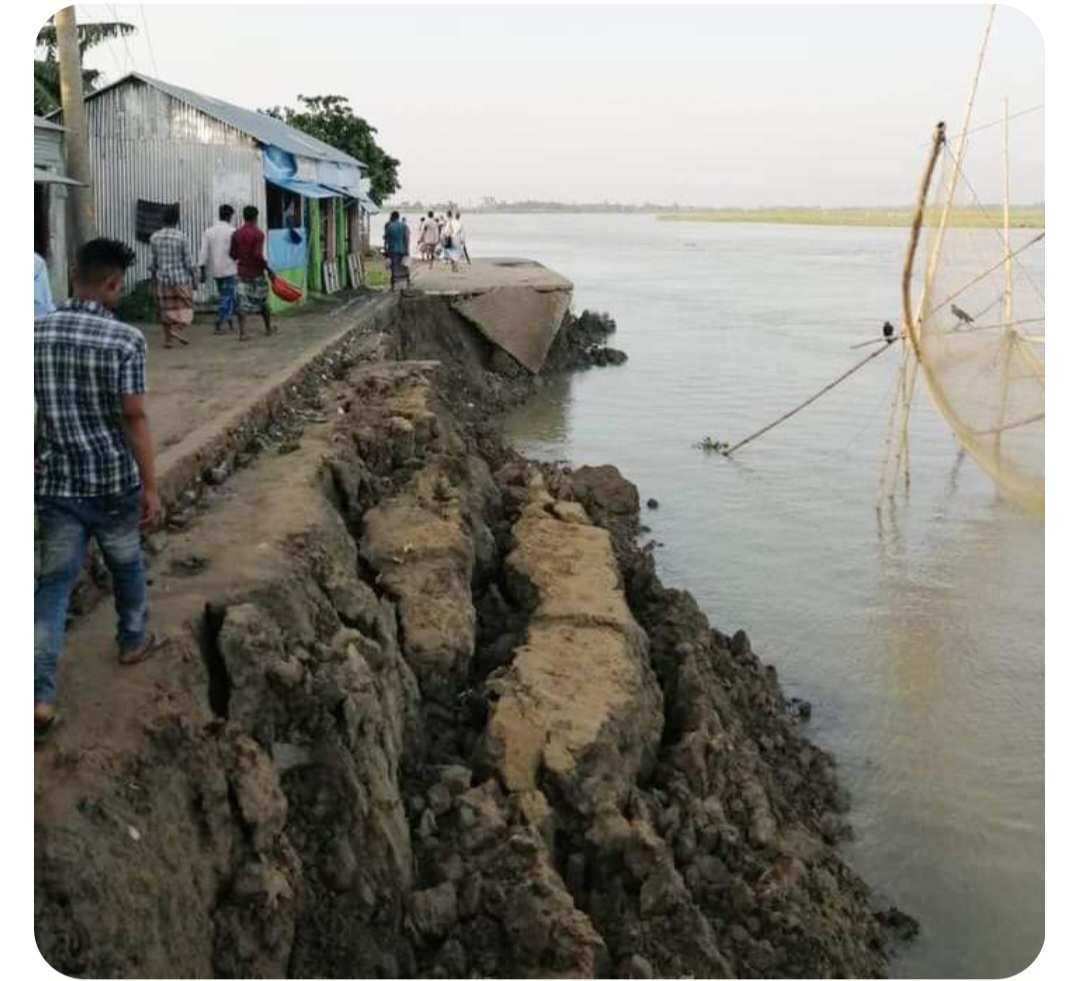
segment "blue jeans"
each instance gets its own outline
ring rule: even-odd
[[[220,325],[233,318],[236,305],[236,275],[226,277],[215,277],[215,284],[218,292],[219,300],[216,324]]]
[[[36,502],[40,564],[34,590],[35,644],[34,702],[55,703],[59,659],[63,645],[66,617],[71,591],[84,564],[89,538],[96,538],[112,577],[115,605],[118,618],[117,641],[122,652],[142,645],[146,638],[147,618],[146,576],[138,526],[141,513],[141,490],[137,488],[124,494],[102,497],[38,497]]]

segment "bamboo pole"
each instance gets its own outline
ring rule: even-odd
[[[946,229],[951,212],[957,186],[966,152],[970,130],[970,122],[984,60],[997,5],[992,5],[980,46],[976,69],[971,82],[960,139],[958,150],[954,157],[954,165],[942,209],[938,230],[927,268],[920,305],[920,318],[922,314],[922,307],[928,296],[935,276]],[[918,337],[912,341],[918,354]]]
[[[1009,390],[1009,373],[1016,339],[1013,324],[1013,301],[1012,254],[1010,234],[1008,130],[1008,100],[1006,96],[1003,101],[1003,143],[1002,147],[1003,167],[1003,219],[1005,288],[1004,293],[1004,321],[1003,334],[1005,350],[1002,361],[999,384],[999,403],[997,425],[994,443],[995,457],[1000,467],[1004,423],[1007,413]]]
[[[919,190],[902,277],[902,296],[904,319],[904,334],[910,341],[918,356],[918,342],[911,301],[911,282],[917,249],[924,218],[926,201],[933,173],[946,138],[945,122],[939,122],[935,128],[930,155],[920,182]],[[925,300],[920,296],[920,309]],[[927,284],[923,285],[924,295]]]
[[[1008,100],[1007,95],[1003,101],[1004,110],[1003,133],[1003,211],[1005,262],[1005,303],[1004,318],[1007,326],[1005,330],[1011,330],[1013,315],[1013,277],[1010,229],[1009,170],[1008,113]]]

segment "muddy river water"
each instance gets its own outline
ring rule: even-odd
[[[630,355],[626,366],[596,370],[549,386],[510,420],[509,432],[520,448],[536,457],[618,465],[660,508],[644,512],[667,585],[690,589],[720,630],[746,629],[762,659],[775,664],[788,693],[813,702],[812,736],[836,755],[853,802],[854,841],[845,847],[857,870],[885,897],[921,920],[922,936],[892,967],[898,977],[1006,977],[1030,964],[1043,938],[1044,526],[1001,499],[970,459],[959,456],[953,437],[925,396],[912,414],[911,491],[879,516],[875,509],[889,402],[899,351],[875,360],[826,398],[730,460],[705,455],[691,445],[706,435],[732,443],[796,404],[864,354],[849,347],[875,336],[885,318],[899,324],[899,283],[906,233],[901,229],[669,223],[644,215],[465,215],[469,249],[474,255],[535,257],[575,281],[575,307],[608,310],[619,323],[613,343]],[[1041,255],[1030,264],[1041,277]]]

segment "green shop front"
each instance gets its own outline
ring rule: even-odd
[[[358,261],[353,262],[350,278],[350,256],[360,257],[365,241],[368,216],[378,210],[366,194],[366,179],[360,167],[302,157],[272,146],[264,148],[264,171],[266,182],[267,259],[271,268],[303,292],[305,301],[310,293],[330,294],[357,284]],[[280,310],[292,306],[271,295],[272,310]]]

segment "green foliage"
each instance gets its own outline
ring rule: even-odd
[[[44,58],[34,58],[34,109],[36,115],[43,115],[61,108],[59,65],[57,58],[57,37],[52,18],[39,29],[36,41],[37,48],[44,49]],[[94,47],[109,39],[131,36],[137,30],[133,24],[117,21],[77,24],[77,31],[81,56]],[[100,76],[100,71],[85,68],[82,73],[85,92],[92,92]]]
[[[150,322],[154,320],[155,314],[155,302],[152,289],[149,281],[143,281],[135,284],[122,295],[116,311],[118,317],[125,322]]]
[[[365,259],[365,284],[368,288],[378,290],[390,288],[390,274],[381,255],[376,255]]]
[[[366,164],[371,182],[371,198],[377,205],[399,188],[397,171],[400,161],[386,153],[375,141],[376,128],[369,125],[366,120],[355,115],[347,99],[343,96],[331,95],[310,97],[299,94],[298,101],[302,108],[274,107],[263,111],[361,161]]]

